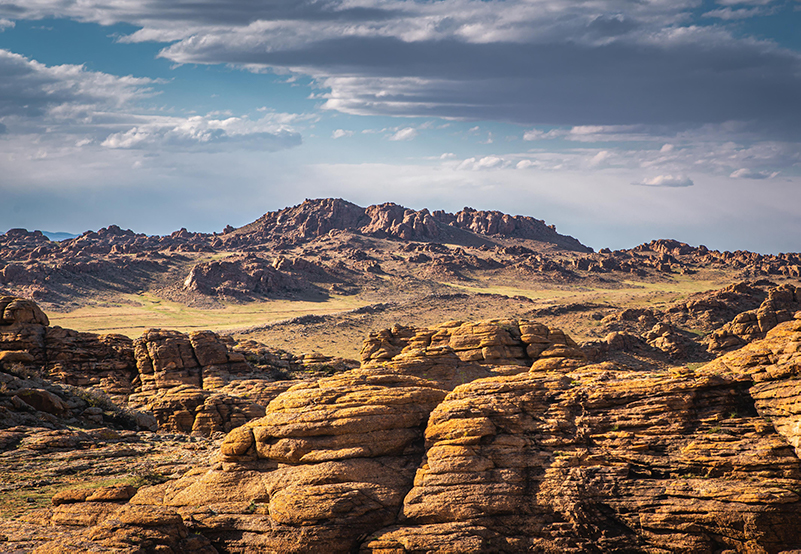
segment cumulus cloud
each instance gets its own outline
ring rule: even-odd
[[[677,188],[694,186],[694,182],[689,177],[681,175],[660,175],[653,177],[644,179],[635,185],[654,187],[664,187]]]
[[[331,138],[336,139],[353,136],[351,135],[355,134],[350,130],[337,129],[332,132]]]
[[[412,140],[418,136],[418,132],[415,128],[409,127],[405,127],[407,128],[400,129],[389,137],[389,141],[407,141]]]
[[[7,28],[12,28],[15,26],[15,22],[8,19],[2,18],[0,18],[0,32],[1,32]]]
[[[40,116],[49,115],[56,118],[82,113],[89,107],[96,111],[119,109],[123,106],[157,94],[152,86],[158,82],[152,79],[129,76],[120,77],[100,72],[87,71],[83,65],[70,65],[48,66],[7,50],[0,49],[0,116]]]
[[[511,166],[511,161],[497,156],[485,156],[480,158],[474,157],[468,158],[460,162],[456,167],[457,170],[462,170],[477,171],[484,170],[505,168]]]

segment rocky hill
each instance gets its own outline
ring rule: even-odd
[[[266,214],[251,224],[219,234],[192,233],[182,229],[166,236],[148,236],[114,226],[59,242],[51,241],[40,232],[13,229],[0,236],[0,292],[37,300],[51,310],[69,310],[93,302],[114,302],[127,295],[148,293],[191,306],[220,307],[222,302],[248,302],[273,298],[319,300],[335,295],[357,295],[366,299],[433,292],[444,292],[451,283],[478,283],[482,286],[503,286],[522,281],[548,287],[580,284],[591,287],[630,281],[653,282],[679,276],[725,272],[735,280],[767,278],[793,279],[801,276],[800,254],[763,255],[749,252],[719,252],[670,240],[659,240],[627,250],[593,252],[576,239],[557,233],[554,227],[534,218],[466,208],[456,213],[417,211],[389,203],[364,208],[340,199],[320,199]]]
[[[644,552],[777,552],[801,549],[801,467],[796,396],[801,365],[801,313],[762,319],[766,331],[742,337],[750,342],[700,367],[644,365],[634,368],[615,357],[612,338],[606,359],[556,329],[533,320],[453,321],[430,327],[395,327],[374,332],[363,343],[360,363],[283,357],[256,344],[236,344],[214,333],[153,330],[110,354],[108,338],[49,327],[47,317],[30,300],[3,299],[0,410],[0,444],[8,475],[21,480],[31,456],[49,469],[50,506],[27,512],[21,519],[0,520],[0,533],[8,547],[42,553],[75,551],[244,552]],[[157,461],[165,472],[94,488],[63,485],[55,459],[82,460],[78,474],[100,470],[89,459],[94,448],[114,460],[128,452]],[[664,318],[694,316],[713,325],[726,317],[713,300],[727,298],[747,309],[764,296],[759,286],[739,285],[652,315]],[[197,442],[190,466],[163,458],[165,452],[181,452],[180,433],[205,436],[226,432],[222,442]],[[95,395],[108,388],[115,403],[97,409],[64,382],[84,377]],[[771,288],[754,313],[785,313],[794,290]],[[108,474],[124,476],[122,467],[110,462]],[[44,480],[16,482],[35,491]],[[610,323],[640,321],[620,313]],[[331,377],[308,371],[316,367],[335,372]],[[154,446],[159,436],[170,437],[163,447]],[[2,491],[20,490],[4,480]]]
[[[594,252],[535,218],[466,209],[454,214],[384,204],[363,208],[340,199],[324,199],[269,213],[250,225],[212,235],[181,230],[159,238],[113,227],[55,243],[39,232],[12,230],[0,236],[0,520],[0,552],[346,553],[525,552],[739,552],[772,553],[801,551],[801,443],[798,396],[801,367],[801,255],[716,251],[661,239],[627,250]],[[194,320],[182,330],[149,328],[135,335],[82,332],[52,324],[59,312],[89,304],[132,305],[145,294],[173,310],[289,308],[290,317],[224,332],[204,330]],[[291,307],[333,304],[346,309],[299,315]]]
[[[426,209],[417,211],[392,203],[371,206],[363,208],[341,199],[308,200],[297,206],[266,214],[254,222],[231,232],[225,236],[230,242],[234,236],[246,242],[252,242],[256,236],[291,242],[297,242],[316,238],[336,230],[347,230],[370,236],[389,237],[406,241],[426,242],[433,241],[477,246],[483,244],[492,244],[490,237],[512,237],[532,240],[555,245],[563,249],[584,252],[593,251],[572,237],[558,234],[554,226],[531,217],[510,215],[495,211],[478,211],[468,207],[454,214],[441,211],[430,212]]]

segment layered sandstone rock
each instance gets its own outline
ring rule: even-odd
[[[95,500],[90,497],[82,501],[57,506],[53,519],[53,524],[78,526],[87,528],[67,538],[48,542],[33,550],[34,554],[73,554],[77,552],[157,552],[167,554],[213,554],[217,552],[206,538],[189,532],[179,514],[167,508],[151,506],[128,506],[112,501]]]
[[[365,535],[394,522],[422,454],[423,428],[429,413],[447,394],[434,383],[410,376],[376,375],[357,370],[311,383],[297,385],[271,402],[264,417],[231,431],[221,448],[223,463],[219,469],[189,475],[176,482],[140,490],[131,503],[138,505],[161,505],[175,508],[201,533],[228,551],[324,552],[349,552]]]
[[[47,328],[45,339],[45,346],[47,354],[46,372],[51,379],[67,384],[86,388],[95,387],[107,393],[122,406],[132,391],[132,382],[136,374],[136,369],[133,351],[133,341],[128,337],[116,334],[98,335],[91,333],[83,333],[58,327]]]
[[[426,432],[427,455],[415,478],[415,486],[405,498],[400,523],[370,537],[362,547],[362,552],[519,552],[532,551],[561,552],[628,552],[772,551],[801,546],[801,532],[792,522],[801,517],[801,502],[795,488],[801,483],[801,464],[781,434],[756,414],[746,384],[737,379],[707,376],[634,373],[590,366],[564,376],[534,373],[481,380],[456,388],[432,414]]]
[[[45,335],[49,321],[47,317],[33,301],[13,297],[5,296],[0,298],[0,361],[34,363],[44,364],[46,359],[45,352]],[[29,356],[24,356],[20,354],[13,355],[12,352],[20,353],[25,352]]]
[[[0,364],[22,364],[55,381],[82,387],[98,387],[123,405],[131,390],[131,382],[135,374],[132,340],[122,335],[99,335],[74,331],[57,327],[50,327],[48,318],[34,301],[13,297],[3,297],[0,301]]]
[[[766,333],[765,339],[754,342],[740,349],[722,356],[698,370],[705,375],[732,375],[752,383],[749,391],[754,400],[756,408],[761,416],[772,423],[776,428],[796,450],[801,456],[801,312],[797,312],[792,320],[778,325]]]
[[[365,340],[361,353],[363,367],[372,371],[411,375],[433,380],[448,389],[477,378],[525,372],[534,364],[540,368],[554,370],[576,367],[586,363],[586,358],[573,340],[558,329],[551,329],[537,322],[510,320],[493,320],[484,322],[470,323],[454,321],[430,328],[418,328],[398,326],[373,333]]]
[[[232,430],[221,447],[221,465],[210,471],[196,471],[175,482],[139,490],[130,507],[168,506],[224,551],[429,552],[669,552],[732,551],[775,552],[801,547],[801,498],[801,462],[793,450],[799,437],[795,403],[801,336],[801,319],[776,326],[767,337],[696,372],[685,368],[669,372],[635,371],[608,363],[574,368],[540,369],[543,352],[572,349],[567,339],[546,342],[554,333],[530,322],[518,323],[519,343],[539,349],[534,367],[461,360],[456,352],[475,351],[484,339],[500,344],[516,337],[507,324],[451,324],[426,330],[402,329],[369,339],[364,368],[289,389],[270,403],[264,417]],[[517,373],[474,380],[447,393],[445,382],[399,373],[405,348],[418,358],[439,358],[445,349],[454,364],[524,369]]]
[[[134,342],[138,373],[137,392],[129,398],[131,404],[153,413],[162,429],[207,436],[216,432],[227,432],[254,418],[264,415],[264,405],[287,387],[280,385],[276,387],[258,387],[259,393],[251,400],[228,393],[236,391],[242,380],[250,381],[250,388],[255,388],[252,377],[258,376],[259,371],[248,364],[242,353],[233,351],[219,336],[209,330],[186,334],[175,331],[154,329],[146,332]]]
[[[163,391],[182,385],[189,385],[204,389],[214,389],[222,387],[235,377],[250,375],[254,369],[247,364],[242,354],[231,350],[216,334],[210,331],[199,331],[188,334],[170,330],[150,329],[134,342],[134,351],[139,377],[138,390],[142,392]]]

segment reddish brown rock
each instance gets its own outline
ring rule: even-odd
[[[132,382],[136,374],[132,340],[126,336],[114,334],[106,335],[98,335],[91,333],[83,333],[58,327],[48,327],[45,337],[45,346],[47,354],[47,362],[46,367],[48,376],[55,381],[86,388],[95,387],[110,395],[119,405],[124,405],[132,391]]]
[[[227,432],[251,420],[264,415],[264,407],[251,401],[224,393],[204,390],[192,385],[183,385],[148,395],[134,395],[133,399],[142,404],[135,404],[153,415],[158,423],[160,429],[164,430],[203,436],[208,436],[217,432]]]
[[[26,352],[32,358],[31,362],[43,365],[46,359],[45,350],[45,334],[49,321],[47,317],[33,301],[8,296],[0,297],[0,351],[15,352]],[[12,354],[4,354],[4,359],[11,362]]]

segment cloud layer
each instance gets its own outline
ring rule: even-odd
[[[395,0],[278,0],[267,3],[221,0],[161,2],[154,1],[90,0],[78,3],[40,0],[32,3],[0,5],[0,17],[7,19],[57,16],[104,23],[126,22],[142,27],[123,40],[169,42],[160,55],[177,63],[234,64],[257,70],[267,68],[309,74],[325,90],[325,108],[356,114],[453,117],[561,125],[681,124],[689,127],[734,120],[759,122],[762,134],[799,136],[801,113],[795,105],[801,94],[801,56],[770,42],[741,37],[724,25],[698,25],[688,15],[700,3],[692,0],[631,2],[626,0],[444,0],[432,3]],[[756,15],[771,2],[720,2],[722,7],[708,13],[723,20]]]

